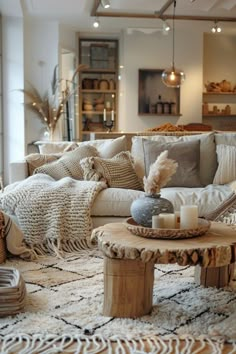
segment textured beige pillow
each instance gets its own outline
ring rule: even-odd
[[[168,151],[168,157],[174,160],[178,163],[178,167],[176,173],[172,176],[171,180],[167,183],[166,187],[202,187],[200,180],[199,170],[200,152],[200,142],[199,140],[184,142],[185,141],[178,142],[158,144],[154,141],[146,140],[144,138],[143,143],[144,151],[145,169],[145,173],[147,177],[150,167],[156,160],[160,153],[166,150]]]
[[[143,187],[138,177],[135,172],[133,165],[132,159],[130,154],[127,150],[126,152],[122,152],[110,159],[105,159],[98,157],[92,157],[81,160],[81,166],[83,169],[84,175],[84,179],[91,180],[105,180],[109,187],[116,188],[121,188],[138,190],[142,190]]]
[[[226,145],[222,144],[218,144],[216,148],[218,164],[218,166],[213,182],[213,184],[226,184],[236,180],[236,146]]]
[[[40,167],[48,163],[50,163],[59,159],[62,155],[63,154],[44,154],[34,153],[26,156],[25,159],[27,163],[28,169],[28,175],[31,176],[36,168]]]
[[[96,148],[89,146],[81,146],[72,151],[63,154],[63,156],[58,160],[35,169],[34,173],[43,173],[49,175],[55,179],[58,180],[64,177],[69,176],[75,179],[79,180],[83,179],[83,171],[80,165],[80,160],[86,157],[94,156],[98,155]]]
[[[200,179],[203,186],[213,183],[213,179],[216,172],[217,167],[216,148],[214,137],[214,132],[210,133],[206,133],[194,135],[172,136],[154,135],[156,136],[134,136],[132,139],[132,147],[131,152],[134,159],[134,163],[136,172],[140,178],[143,178],[145,171],[144,164],[144,160],[143,139],[151,140],[161,144],[164,143],[188,141],[200,140]]]

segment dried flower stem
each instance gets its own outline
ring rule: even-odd
[[[144,177],[143,182],[144,180],[144,189],[145,193],[150,194],[155,194],[160,193],[160,189],[166,185],[176,171],[178,166],[177,162],[173,160],[168,158],[168,152],[169,151],[165,150],[158,156],[156,160],[150,167],[148,177]]]
[[[74,87],[71,89],[67,86],[66,90],[65,90],[63,95],[58,100],[56,93],[59,89],[59,83],[64,80],[60,79],[62,80],[58,80],[54,83],[53,92],[55,93],[49,94],[48,92],[42,97],[32,84],[30,90],[23,89],[19,90],[24,93],[27,98],[25,105],[28,109],[35,113],[42,123],[46,124],[49,129],[53,132],[55,129],[58,121],[64,112],[64,107],[74,92],[75,91]],[[84,70],[88,66],[81,64],[76,68],[71,81],[68,80],[66,81],[74,85],[75,83],[74,81],[76,76],[79,72]]]

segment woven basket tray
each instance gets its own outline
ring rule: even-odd
[[[140,225],[137,224],[133,219],[134,218],[128,218],[126,221],[126,226],[129,231],[135,235],[148,238],[159,239],[183,239],[195,237],[203,235],[209,230],[210,226],[210,221],[199,218],[198,221],[198,227],[193,229],[166,229],[156,228],[156,229],[144,227]]]

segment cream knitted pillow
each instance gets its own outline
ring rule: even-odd
[[[137,190],[142,190],[143,187],[134,169],[133,163],[131,155],[128,151],[124,151],[109,159],[105,159],[98,157],[92,157],[86,158],[81,161],[81,167],[83,168],[84,176],[84,180],[94,180],[98,181],[105,180],[109,187],[116,188],[121,188]]]
[[[58,160],[35,169],[34,173],[43,173],[49,175],[56,180],[69,176],[75,179],[82,180],[83,178],[83,171],[80,165],[80,160],[86,157],[97,156],[98,154],[97,149],[91,146],[81,146],[72,151],[63,154],[63,156]]]
[[[218,166],[213,182],[213,184],[226,184],[236,180],[236,146],[235,146],[220,144],[216,146],[218,165]]]

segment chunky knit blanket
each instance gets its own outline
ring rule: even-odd
[[[90,238],[92,226],[90,211],[94,200],[98,193],[107,186],[103,182],[85,181],[79,181],[69,177],[65,177],[57,181],[45,174],[36,174],[23,181],[12,184],[8,186],[0,197],[0,208],[9,215],[16,215],[20,229],[23,231],[25,243],[40,254],[51,253],[59,255],[64,251],[73,251],[90,246]]]

